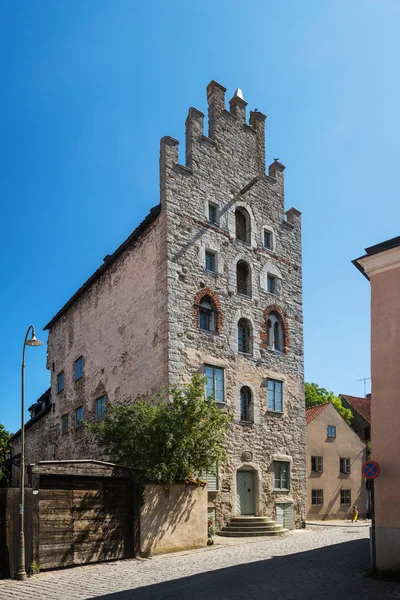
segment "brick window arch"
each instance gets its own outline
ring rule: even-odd
[[[198,292],[197,293],[194,300],[194,314],[195,324],[196,328],[200,329],[201,313],[207,302],[211,305],[215,316],[215,326],[213,330],[219,333],[221,332],[223,319],[222,320],[222,315],[220,302],[218,296],[209,288],[205,287]]]
[[[286,317],[282,309],[276,305],[270,305],[264,311],[264,319],[261,328],[261,340],[262,348],[279,351],[288,354],[290,343],[288,326]]]

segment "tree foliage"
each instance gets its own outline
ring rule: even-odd
[[[217,462],[223,463],[226,458],[224,443],[231,419],[229,415],[217,405],[213,398],[205,398],[204,378],[195,373],[190,383],[182,386],[175,386],[169,389],[169,399],[159,395],[152,399],[137,398],[132,404],[122,405],[107,404],[106,417],[101,422],[90,426],[98,443],[112,462],[140,469],[141,476],[148,481],[160,483],[173,483],[182,482],[198,474],[215,472]]]
[[[11,450],[11,446],[10,441],[11,435],[5,428],[3,424],[0,423],[0,463],[5,460],[6,453]],[[4,487],[4,485],[7,485],[7,481],[9,480],[10,474],[8,470],[5,466],[0,466],[0,487]]]
[[[340,398],[333,393],[324,388],[319,387],[316,383],[305,383],[305,399],[306,407],[309,407],[324,404],[331,402],[346,421],[346,422],[350,424],[353,417],[353,414],[351,410],[344,407]]]

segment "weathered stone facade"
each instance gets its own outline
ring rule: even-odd
[[[295,525],[300,526],[305,520],[306,479],[305,462],[306,439],[304,398],[301,239],[300,212],[294,209],[284,212],[284,166],[276,159],[265,175],[265,115],[256,111],[250,113],[250,124],[246,124],[246,102],[237,93],[230,102],[230,111],[225,109],[225,88],[213,81],[207,87],[209,110],[208,136],[204,136],[203,113],[191,107],[186,122],[186,165],[178,164],[178,141],[170,137],[162,138],[160,163],[161,211],[132,243],[127,242],[103,266],[100,274],[94,275],[49,324],[48,367],[52,373],[52,396],[56,406],[46,420],[55,433],[46,458],[101,458],[85,429],[74,429],[74,410],[84,405],[84,419],[94,419],[95,399],[105,394],[112,402],[126,402],[137,395],[151,393],[163,386],[187,379],[195,372],[204,372],[204,364],[224,368],[225,403],[233,408],[235,416],[228,442],[228,462],[219,468],[219,492],[209,493],[209,505],[215,507],[218,524],[237,511],[237,470],[253,471],[255,484],[254,514],[274,516],[277,503],[293,504]],[[283,382],[283,411],[269,411],[267,401],[267,379]],[[273,460],[290,463],[290,484],[287,490],[274,490]],[[212,302],[216,319],[214,331],[200,329],[200,301],[206,297]],[[268,349],[269,316],[272,312],[281,325],[282,345],[278,350]],[[249,351],[241,354],[238,347],[238,322],[245,318],[251,330]],[[243,260],[250,274],[247,294],[237,292],[237,264]],[[244,385],[251,391],[251,418],[241,422],[240,391]],[[237,240],[237,208],[246,222],[246,241]],[[74,381],[74,360],[84,357],[84,377]],[[61,435],[60,418],[66,413],[70,422],[68,434]],[[213,253],[215,272],[205,269],[206,251]],[[65,377],[65,390],[57,393],[57,376],[63,370]],[[209,220],[209,202],[216,208],[214,223]],[[264,247],[264,230],[269,233],[269,247]]]

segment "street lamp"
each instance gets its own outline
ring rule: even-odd
[[[23,346],[22,359],[21,395],[21,439],[20,462],[20,489],[19,520],[19,536],[17,570],[15,577],[18,580],[26,580],[25,555],[24,522],[24,487],[25,469],[24,450],[25,442],[24,419],[24,380],[25,358],[25,350],[26,346],[40,346],[44,343],[36,339],[35,329],[31,324],[26,333]],[[29,340],[28,337],[31,332],[31,336]]]

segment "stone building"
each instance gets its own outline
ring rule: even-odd
[[[246,104],[239,89],[229,102],[229,111],[225,107],[225,88],[213,80],[207,87],[208,111],[208,136],[204,131],[204,114],[191,107],[186,122],[186,164],[179,164],[177,140],[166,136],[161,141],[160,172],[160,204],[152,209],[148,217],[84,284],[45,327],[49,330],[47,366],[50,370],[53,409],[46,417],[47,436],[32,437],[39,459],[102,458],[81,421],[102,418],[105,402],[129,402],[138,394],[152,394],[164,386],[188,380],[194,372],[207,375],[207,393],[215,395],[216,402],[233,407],[235,418],[228,440],[228,462],[219,466],[217,478],[210,482],[209,507],[220,525],[231,514],[275,515],[278,511],[285,523],[303,524],[305,519],[306,476],[305,471],[305,409],[304,405],[301,237],[300,212],[294,208],[284,211],[284,165],[276,159],[265,174],[265,115],[255,110],[250,113],[250,123],[246,123]]]

